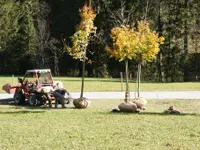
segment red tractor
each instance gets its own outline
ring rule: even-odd
[[[14,86],[12,86],[9,84],[4,85],[3,88],[5,91],[11,94],[14,93],[14,100],[17,105],[23,104],[26,102],[33,106],[39,106],[44,105],[48,103],[51,108],[52,104],[52,101],[56,100],[52,93],[53,90],[54,92],[54,87],[59,85],[59,88],[63,88],[62,86],[62,82],[58,81],[53,81],[52,75],[50,69],[34,69],[32,70],[27,70],[25,74],[23,80],[22,78],[18,78],[18,84]],[[65,90],[66,92],[63,93],[63,97],[65,98],[65,103],[70,103],[71,97],[69,93]]]

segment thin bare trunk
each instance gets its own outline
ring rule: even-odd
[[[58,59],[58,58],[56,53],[54,53],[54,74],[55,76],[59,76],[59,69],[58,62],[59,64]]]
[[[126,89],[125,100],[123,101],[128,102],[130,100],[130,96],[129,87],[129,80],[128,73],[129,75],[128,70],[128,60],[125,60],[125,65],[126,79]]]
[[[195,78],[197,82],[198,80],[198,70],[197,67],[198,69],[197,60],[198,48],[198,44],[197,37],[195,39]]]
[[[82,79],[81,92],[80,98],[84,97],[83,96],[84,84],[85,70],[85,57],[83,58],[82,67]],[[84,53],[86,57],[86,48],[86,46],[84,51],[85,51]]]
[[[91,0],[89,0],[89,8],[91,5]]]
[[[141,63],[138,63],[138,74],[137,72],[138,76],[137,74],[138,80],[138,88],[137,93],[138,91],[138,97],[140,97],[140,82],[141,68]]]
[[[162,60],[163,62],[163,57],[161,51],[158,53],[158,78],[159,82],[164,82],[164,78],[163,65]]]
[[[145,11],[144,20],[147,20],[147,16],[149,3],[149,0],[147,0],[147,3]]]
[[[166,67],[166,72],[165,70],[166,73],[165,78],[167,83],[169,81],[170,75],[170,66],[171,66],[170,62],[170,58],[171,44],[171,29],[167,32],[169,32],[168,35],[168,44],[167,59],[167,63],[168,65]],[[169,10],[168,17],[168,23],[171,27],[172,22],[171,24],[171,15],[170,8],[171,10],[171,5],[170,4],[172,3],[169,3],[168,6],[168,12]]]
[[[121,84],[121,91],[123,91],[123,74],[124,73],[120,72]]]
[[[163,62],[162,54],[162,50],[161,48],[158,54],[158,66],[157,64],[158,72],[158,78],[159,82],[164,82],[163,76],[164,78],[163,71],[163,65],[162,60]],[[163,26],[161,22],[161,11],[160,4],[161,6],[161,1],[159,0],[158,16],[158,29],[159,37],[163,36]]]
[[[184,81],[188,81],[188,63],[187,61],[188,57],[188,21],[189,20],[185,19],[184,28]],[[185,0],[185,9],[187,9],[188,5],[188,0]]]

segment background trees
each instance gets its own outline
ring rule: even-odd
[[[2,62],[1,64],[6,67],[6,70],[11,71],[8,73],[13,72],[19,72],[20,70],[20,61],[24,63],[26,58],[32,55],[36,48],[35,49],[36,43],[36,31],[35,27],[34,20],[35,17],[38,12],[39,3],[37,0],[35,1],[31,0],[23,1],[5,0],[0,4],[1,6],[1,14],[0,18],[1,22],[1,29],[0,27],[1,32],[0,36],[1,42],[1,50],[5,52],[2,55]]]
[[[86,65],[86,71],[88,76],[102,77],[106,76],[119,77],[119,72],[124,70],[124,64],[118,65],[119,63],[108,57],[105,52],[105,45],[109,43],[109,33],[114,26],[113,17],[115,16],[116,23],[122,20],[123,15],[120,15],[123,9],[125,17],[129,17],[130,22],[134,23],[138,20],[146,18],[150,23],[150,28],[157,31],[160,36],[165,36],[165,43],[159,48],[161,49],[157,57],[158,59],[150,63],[144,64],[143,69],[142,79],[166,82],[184,81],[199,80],[200,69],[198,64],[199,60],[199,34],[200,2],[197,0],[180,0],[176,1],[172,0],[157,0],[153,1],[145,0],[122,0],[118,1],[112,0],[93,0],[92,3],[98,14],[95,21],[95,25],[97,26],[98,40],[89,44],[87,49],[93,53],[93,56],[88,52],[88,56],[92,63]],[[39,0],[1,0],[0,6],[0,74],[23,74],[26,69],[37,67],[43,68],[47,67],[52,69],[55,75],[61,75],[80,76],[82,71],[80,62],[71,58],[67,53],[63,53],[63,44],[60,40],[73,34],[80,19],[78,10],[83,6],[85,0],[70,0],[66,1],[60,0],[53,1]],[[136,78],[136,61],[129,64],[131,70],[131,74]]]

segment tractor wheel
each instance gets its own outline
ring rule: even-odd
[[[21,91],[17,92],[15,92],[14,96],[14,100],[17,106],[18,105],[24,104],[25,100],[25,97]]]
[[[31,94],[28,100],[29,104],[32,106],[36,106],[37,102],[36,95],[33,95]]]

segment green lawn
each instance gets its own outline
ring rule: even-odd
[[[198,100],[148,100],[147,109],[139,114],[129,113],[111,113],[110,111],[123,101],[121,100],[93,100],[90,108],[80,110],[74,109],[70,104],[67,109],[50,109],[42,107],[40,108],[32,108],[24,106],[16,106],[11,103],[0,103],[0,150],[37,150],[39,149],[44,150],[69,150],[67,149],[76,150],[126,150],[138,149],[143,150],[196,150],[200,149],[200,101]],[[162,113],[172,104],[184,113],[181,115],[167,115]]]
[[[185,90],[189,91],[194,90],[200,90],[200,86],[199,82],[191,82],[171,83],[158,83],[142,82],[141,85],[141,91],[159,91],[168,90],[177,91],[175,90],[181,91]],[[85,81],[85,86],[84,91],[90,92],[91,91],[121,91],[121,84],[120,79],[96,78],[86,78]],[[57,77],[59,78],[54,78],[54,80],[58,80],[63,82],[64,86],[68,91],[73,92],[79,92],[81,87],[81,78]],[[17,79],[16,77],[12,79],[12,77],[0,77],[0,86],[4,85],[6,83],[16,84],[17,83]],[[137,86],[136,85],[135,81],[130,81],[130,89],[131,91],[135,91]],[[123,90],[125,90],[125,81],[123,84]],[[3,92],[2,88],[0,88],[0,93]]]

